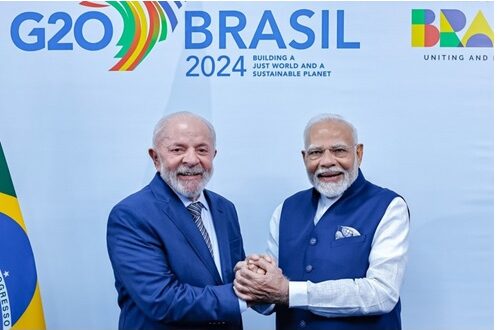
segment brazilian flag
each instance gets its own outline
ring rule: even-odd
[[[24,223],[1,143],[0,144],[0,316],[1,323],[0,329],[45,329],[45,324],[33,252],[29,241]]]

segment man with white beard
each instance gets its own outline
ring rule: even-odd
[[[268,242],[268,256],[251,256],[236,265],[235,291],[240,298],[250,303],[270,303],[276,305],[256,307],[265,314],[276,311],[276,326],[277,330],[306,329],[347,330],[351,329],[372,330],[401,329],[400,304],[400,289],[405,271],[407,258],[409,223],[409,211],[404,199],[392,191],[367,182],[359,168],[363,154],[363,145],[358,142],[357,132],[354,126],[338,115],[322,114],[311,119],[305,128],[303,158],[313,188],[296,193],[277,207],[270,221],[270,234]]]
[[[242,329],[241,312],[247,308],[246,303],[236,296],[233,289],[234,265],[245,258],[238,220],[234,205],[223,197],[205,188],[213,172],[213,160],[217,152],[215,145],[215,132],[211,124],[200,116],[187,112],[179,112],[166,116],[157,123],[153,136],[153,147],[148,150],[157,172],[149,185],[118,203],[111,211],[108,222],[107,235],[108,250],[114,272],[120,310],[119,329],[222,329],[237,330]]]

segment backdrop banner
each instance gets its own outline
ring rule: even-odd
[[[0,3],[0,140],[23,214],[37,268],[37,276],[47,329],[117,329],[119,311],[112,270],[106,250],[106,221],[114,204],[149,183],[155,171],[148,154],[154,125],[163,115],[182,110],[196,112],[212,122],[217,131],[217,155],[214,162],[215,172],[208,188],[225,196],[236,204],[247,254],[265,251],[269,220],[275,207],[291,194],[310,187],[301,155],[304,128],[310,117],[324,112],[339,113],[358,127],[359,141],[365,145],[361,168],[367,180],[400,193],[409,204],[411,215],[409,262],[401,293],[403,327],[409,330],[488,329],[493,326],[493,120],[494,10],[492,1],[422,2],[249,2],[152,1],[144,2],[48,2],[10,1]],[[274,316],[262,316],[250,310],[243,314],[245,330],[274,329]],[[21,252],[8,249],[0,249],[0,269],[13,279],[20,275],[13,269],[4,269],[5,261]],[[0,231],[0,247],[13,238],[7,231]],[[7,316],[2,315],[3,329],[8,329]],[[10,299],[19,293],[7,287]]]

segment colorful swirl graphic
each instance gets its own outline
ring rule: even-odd
[[[107,4],[97,3],[89,1],[84,1],[79,3],[86,7],[101,8],[111,6],[117,10],[123,19],[123,32],[117,44],[121,48],[115,57],[120,59],[109,71],[132,71],[137,67],[150,52],[157,42],[164,41],[167,37],[169,25],[172,33],[175,29],[178,22],[174,11],[169,2],[163,1],[106,1]],[[182,2],[178,1],[174,1],[175,7],[179,10],[182,6]]]

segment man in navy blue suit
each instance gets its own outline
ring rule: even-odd
[[[230,201],[211,191],[204,189],[212,174],[215,154],[215,132],[211,124],[200,116],[187,112],[178,112],[165,117],[159,121],[154,130],[153,147],[148,151],[158,172],[150,184],[117,204],[110,213],[107,231],[108,252],[112,263],[120,308],[119,329],[242,329],[241,312],[247,308],[246,303],[235,295],[233,288],[234,268],[237,262],[245,258],[238,220],[234,205]]]

